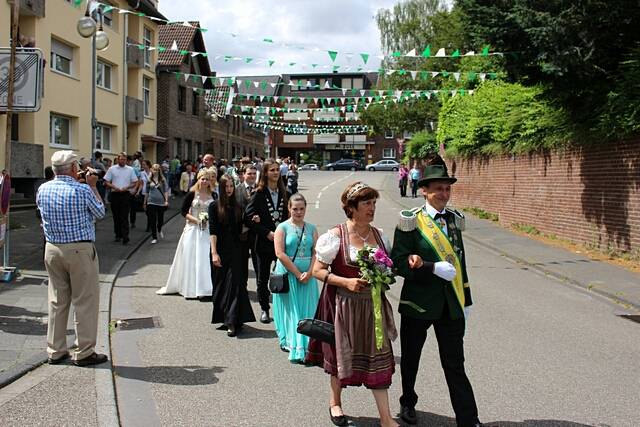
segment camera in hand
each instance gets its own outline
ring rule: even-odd
[[[82,182],[86,182],[87,175],[88,176],[94,175],[99,176],[99,171],[93,168],[88,167],[84,170],[82,170],[77,173],[77,177],[78,181]]]

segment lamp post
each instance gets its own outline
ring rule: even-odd
[[[109,43],[108,35],[103,30],[103,15],[99,4],[92,0],[88,2],[84,17],[80,18],[77,23],[77,30],[80,35],[85,38],[92,37],[92,81],[91,112],[91,156],[95,150],[95,135],[97,127],[96,114],[96,86],[97,64],[97,50],[107,50]]]

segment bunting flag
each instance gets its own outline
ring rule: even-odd
[[[182,55],[213,57],[213,61],[222,60],[225,62],[234,61],[255,61],[255,64],[269,64],[271,67],[276,61],[271,58],[258,58],[229,55],[218,53],[215,54],[206,52],[185,50],[179,50],[173,43],[169,50],[177,51]],[[421,56],[415,55],[415,49],[409,52],[410,55],[404,55],[399,52],[394,52],[391,56],[395,58],[402,57],[425,58],[461,58],[459,51],[455,56],[446,54],[445,48],[439,49],[435,56],[431,57],[427,47]],[[335,71],[342,68],[346,71],[361,71],[363,67],[357,67],[347,64],[343,64],[339,65],[334,63],[339,53],[335,51],[327,51],[333,64],[326,64],[321,67]],[[127,43],[128,46],[134,46],[141,50],[158,50],[161,52],[168,49],[164,46],[146,46],[142,44],[131,43]],[[486,46],[480,55],[472,51],[467,52],[464,56],[479,56],[502,55],[504,53],[490,53]],[[301,64],[297,62],[287,62],[290,67],[298,65],[304,68],[310,67],[315,69],[320,64]],[[370,56],[366,54],[359,54],[365,64],[368,60]],[[387,57],[383,55],[376,55],[376,58],[383,60]],[[345,54],[345,57],[350,58],[351,56]]]
[[[497,73],[483,72],[440,71],[391,69],[381,69],[367,70],[364,72],[377,72],[380,74],[391,75],[395,74],[402,75],[408,75],[415,81],[419,74],[421,79],[425,80],[439,76],[445,77],[453,76],[456,81],[463,79],[469,81],[492,79],[496,79],[498,77]],[[360,91],[361,96],[365,96],[366,92],[372,94],[378,90],[365,90],[363,95],[361,89],[346,89],[335,86],[327,79],[323,86],[312,84],[310,80],[305,80],[290,81],[289,83],[279,82],[275,83],[264,80],[246,80],[242,79],[247,89],[253,84],[256,88],[260,87],[264,90],[268,85],[274,88],[277,86],[289,86],[293,89],[303,87],[307,90],[341,90],[344,97],[347,91],[354,95]],[[177,72],[173,72],[179,80],[182,76],[186,82],[191,78],[195,83],[200,82],[204,84],[208,78],[214,84],[232,86],[234,82],[238,81],[239,76],[229,76],[225,77],[209,76]]]

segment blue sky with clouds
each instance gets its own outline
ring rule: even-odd
[[[208,30],[205,34],[205,41],[212,69],[220,76],[263,75],[270,74],[331,71],[332,64],[341,66],[340,71],[355,70],[359,67],[366,69],[377,69],[380,61],[375,55],[381,55],[380,36],[375,20],[378,9],[392,7],[398,0],[324,0],[318,1],[296,0],[201,0],[195,1],[173,0],[159,0],[159,9],[170,21],[200,21],[202,27]],[[224,61],[224,55],[254,59],[248,63],[243,60]],[[331,60],[326,50],[339,51],[335,64]],[[365,66],[360,53],[372,54]],[[262,42],[264,38],[272,39],[274,44]],[[276,61],[270,68],[268,60]],[[346,53],[354,53],[351,58]],[[314,69],[311,64],[318,64]]]

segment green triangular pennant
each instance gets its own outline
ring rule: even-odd
[[[333,63],[334,62],[335,62],[338,52],[334,51],[327,51]]]
[[[268,62],[270,68],[275,62],[274,60],[270,60]]]
[[[361,53],[360,55],[365,65],[366,63],[367,65],[367,62],[369,58],[370,55],[367,53]]]
[[[489,52],[489,46],[485,46],[482,51],[481,54],[483,56],[488,56]]]
[[[460,52],[458,48],[457,50],[454,51],[451,56],[453,58],[458,57],[460,56]]]
[[[245,62],[248,64],[249,63],[254,59],[250,57],[246,57],[248,58],[245,58]]]
[[[423,57],[429,57],[431,56],[430,45],[428,45],[424,50],[421,55]]]

